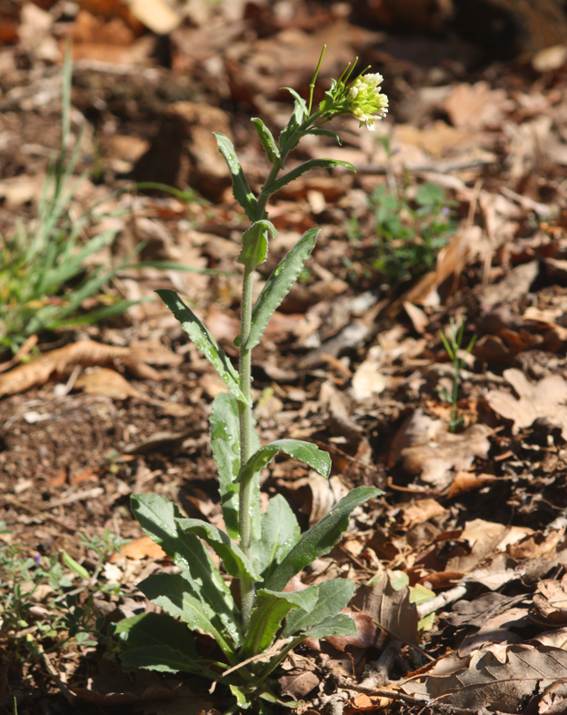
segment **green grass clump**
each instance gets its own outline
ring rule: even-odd
[[[374,191],[369,200],[373,215],[377,244],[376,256],[372,266],[383,275],[387,283],[394,286],[413,281],[434,268],[438,252],[443,248],[456,228],[456,224],[451,215],[452,202],[448,198],[443,188],[433,183],[423,183],[416,190],[412,199],[407,188],[392,190],[385,186],[380,186]]]
[[[76,218],[71,218],[70,209],[76,196],[77,182],[73,177],[79,156],[80,141],[76,141],[73,151],[68,150],[71,136],[70,122],[71,62],[67,57],[63,70],[61,136],[61,142],[57,157],[50,167],[39,201],[36,221],[26,225],[20,222],[11,236],[0,236],[0,353],[3,348],[15,353],[26,339],[41,332],[58,330],[79,324],[90,324],[124,311],[130,305],[131,301],[117,300],[103,292],[115,274],[115,270],[89,264],[89,258],[112,243],[116,234],[116,228],[93,233],[92,229],[105,215],[89,210]],[[97,307],[86,312],[83,308],[86,300],[91,300]]]

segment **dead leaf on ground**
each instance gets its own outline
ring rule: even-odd
[[[110,558],[110,562],[115,563],[122,558],[127,558],[137,560],[146,558],[160,560],[166,558],[166,554],[160,546],[148,536],[142,536],[125,544],[115,553]]]
[[[189,414],[193,408],[174,402],[149,397],[129,383],[121,374],[109,368],[91,368],[79,377],[75,383],[74,387],[80,389],[89,394],[105,396],[115,400],[122,400],[130,398],[158,407],[167,414],[175,416],[181,416]]]
[[[470,260],[477,255],[482,244],[482,232],[478,226],[469,226],[458,231],[444,248],[440,250],[437,256],[436,268],[424,276],[401,297],[394,305],[390,311],[396,311],[406,303],[426,304],[431,301],[436,302],[434,296],[437,289],[451,277],[456,281]]]
[[[388,634],[403,642],[415,643],[417,639],[419,617],[416,605],[410,601],[411,596],[409,587],[405,584],[397,584],[394,573],[385,572],[373,579],[372,585],[364,586],[360,588],[356,595],[355,602],[362,612],[372,617],[373,621]]]
[[[539,582],[533,600],[536,618],[545,622],[550,625],[558,626],[567,624],[567,575],[560,580],[550,579],[546,579]]]
[[[493,645],[475,651],[463,657],[455,653],[438,660],[428,672],[403,685],[402,690],[408,694],[433,699],[440,698],[443,703],[471,709],[475,711],[489,707],[508,714],[518,712],[522,703],[528,698],[565,677],[567,670],[567,650],[538,644]]]
[[[483,310],[487,312],[496,305],[503,302],[508,303],[519,300],[525,296],[538,275],[539,271],[539,266],[537,261],[533,261],[517,266],[507,273],[505,278],[495,285],[483,286],[481,301]]]
[[[470,571],[487,559],[495,554],[504,552],[509,544],[513,544],[533,532],[529,529],[522,527],[510,527],[500,523],[488,521],[481,519],[475,519],[468,522],[460,535],[459,540],[464,546],[467,551],[449,559],[447,563],[447,568],[464,572]]]
[[[447,515],[447,510],[435,500],[430,498],[413,500],[410,504],[402,506],[403,524],[404,528],[409,530],[414,526],[425,522],[436,517]]]
[[[552,425],[560,428],[564,438],[567,439],[567,381],[559,375],[552,375],[544,378],[536,383],[531,383],[519,369],[509,369],[503,372],[504,377],[516,391],[518,398],[509,393],[500,390],[488,392],[487,399],[489,406],[498,414],[512,421],[514,434],[531,425],[537,420],[543,420]]]
[[[420,476],[422,480],[440,489],[444,489],[450,485],[453,479],[453,472],[468,471],[476,458],[485,458],[490,447],[489,436],[491,432],[490,428],[484,425],[477,424],[458,434],[449,433],[444,421],[432,419],[421,410],[416,410],[413,414],[402,426],[394,438],[388,463],[391,467],[400,459],[407,472]]]
[[[359,402],[379,394],[385,390],[388,382],[387,377],[383,374],[382,369],[385,361],[383,349],[379,346],[373,346],[368,352],[367,357],[358,367],[352,378],[352,394],[354,399]]]
[[[298,672],[287,674],[279,678],[279,682],[283,692],[297,700],[306,696],[318,686],[320,681],[319,677],[312,671],[307,670],[301,670]]]
[[[499,124],[502,120],[503,114],[509,103],[506,99],[506,92],[502,90],[492,90],[486,81],[473,84],[459,84],[453,87],[444,102],[443,106],[450,118],[454,126],[459,128],[466,127],[478,128],[486,126],[493,126]]]
[[[139,344],[127,347],[107,345],[89,340],[82,340],[44,354],[28,363],[17,367],[6,373],[0,375],[0,397],[19,393],[38,385],[42,385],[52,378],[60,379],[69,374],[74,367],[105,366],[122,365],[141,378],[153,380],[161,380],[161,374],[151,367],[148,363],[163,365],[178,365],[182,359],[161,345]]]
[[[462,493],[477,490],[488,484],[498,481],[499,478],[493,475],[481,473],[477,473],[465,471],[459,471],[456,475],[451,484],[447,493],[448,497],[453,498]]]
[[[567,712],[567,678],[563,678],[550,685],[544,690],[540,699],[538,710],[539,715],[561,715]]]

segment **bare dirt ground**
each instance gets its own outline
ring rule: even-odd
[[[176,287],[196,307],[229,355],[236,356],[239,232],[245,221],[231,198],[228,176],[210,133],[218,129],[232,136],[252,181],[260,181],[265,167],[248,117],[261,114],[272,127],[282,127],[289,103],[281,86],[305,90],[323,41],[330,47],[320,82],[323,88],[355,54],[383,74],[392,112],[375,134],[364,134],[346,121],[342,148],[317,138],[303,150],[305,158],[328,156],[354,162],[360,171],[304,177],[278,196],[270,217],[280,232],[262,276],[307,227],[321,226],[321,238],[308,270],[271,322],[253,368],[261,436],[308,438],[332,454],[331,484],[292,463],[276,463],[262,486],[267,494],[284,493],[308,527],[352,487],[367,483],[384,489],[385,496],[356,512],[346,539],[305,577],[340,575],[364,584],[354,604],[359,636],[305,645],[285,665],[279,681],[284,695],[302,701],[301,712],[565,712],[567,707],[567,171],[567,20],[560,3],[479,3],[427,3],[265,2],[150,4],[140,11],[119,2],[9,3],[0,12],[0,241],[11,235],[18,220],[33,224],[42,180],[61,136],[60,83],[64,46],[71,39],[74,62],[71,125],[82,144],[70,216],[99,202],[116,234],[114,244],[89,260],[109,266],[138,261],[179,261],[200,271],[121,267],[107,294],[140,301],[121,316],[94,326],[41,334],[15,356],[0,352],[0,538],[3,600],[20,593],[21,623],[0,621],[0,703],[7,713],[192,713],[223,713],[223,705],[194,680],[122,672],[110,636],[111,624],[144,604],[135,584],[161,562],[129,513],[129,494],[152,490],[178,500],[187,513],[217,522],[221,519],[207,434],[208,405],[223,387],[152,294],[159,287]],[[450,430],[453,368],[439,334],[463,324],[462,369],[455,431]],[[63,550],[97,576],[83,589],[59,558]],[[151,180],[189,191],[185,199],[135,185]],[[419,605],[420,598],[438,598],[431,613]]]

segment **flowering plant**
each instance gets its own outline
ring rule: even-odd
[[[336,579],[294,591],[285,590],[290,580],[318,557],[330,551],[348,525],[349,515],[357,506],[381,492],[373,486],[353,489],[318,523],[302,534],[294,512],[281,494],[270,498],[266,512],[260,510],[259,474],[280,452],[301,462],[327,478],[332,466],[329,455],[312,443],[288,438],[261,445],[255,429],[251,380],[252,350],[259,344],[269,320],[295,282],[316,245],[317,229],[308,230],[277,266],[253,302],[255,269],[267,259],[270,242],[277,232],[266,211],[268,199],[287,184],[311,169],[340,166],[354,170],[347,162],[323,159],[309,160],[281,174],[289,154],[307,134],[334,134],[323,127],[331,118],[350,113],[369,128],[386,113],[387,99],[379,91],[379,75],[364,75],[350,81],[356,62],[349,64],[339,79],[334,81],[317,109],[313,110],[313,95],[323,56],[322,52],[311,82],[307,101],[291,88],[295,108],[277,141],[261,118],[251,119],[272,169],[258,194],[251,189],[230,139],[217,133],[217,145],[230,170],[234,195],[251,223],[243,235],[239,261],[243,267],[240,334],[238,340],[239,364],[237,369],[192,309],[172,290],[157,291],[188,335],[226,384],[227,392],[215,397],[210,417],[212,453],[216,460],[225,531],[201,520],[184,517],[175,504],[156,494],[133,495],[132,510],[143,528],[173,560],[178,572],[155,574],[141,582],[140,589],[163,613],[145,612],[121,622],[116,629],[124,644],[122,659],[127,665],[169,672],[182,671],[200,675],[227,686],[235,699],[232,712],[249,708],[255,700],[258,713],[276,700],[269,689],[269,677],[292,649],[305,639],[355,633],[353,621],[342,612],[352,597],[356,586],[347,579]],[[208,548],[217,554],[222,564],[222,572],[212,563]]]

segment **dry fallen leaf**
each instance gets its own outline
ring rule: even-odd
[[[503,372],[504,378],[511,384],[518,396],[517,399],[510,393],[499,390],[489,392],[487,396],[488,403],[495,412],[513,422],[513,429],[515,433],[524,428],[531,426],[536,420],[540,419],[561,429],[563,437],[567,440],[567,382],[559,375],[552,375],[544,378],[537,383],[531,383],[519,369],[509,369]]]
[[[167,414],[178,416],[186,415],[192,411],[191,407],[170,401],[157,399],[149,397],[129,383],[121,374],[109,368],[91,368],[78,378],[74,386],[90,394],[106,396],[116,400],[131,398],[160,408]]]
[[[178,365],[182,359],[162,346],[147,344],[138,344],[127,347],[107,345],[89,340],[81,340],[45,354],[0,376],[0,396],[16,394],[45,383],[52,378],[59,379],[65,377],[75,366],[110,366],[121,364],[140,377],[153,380],[160,380],[160,373],[150,367],[149,363],[165,365]]]
[[[445,508],[435,500],[430,498],[414,500],[407,505],[403,505],[401,509],[403,517],[403,525],[405,529],[410,529],[414,526],[425,522],[436,517],[444,516],[447,512]]]
[[[560,581],[553,579],[545,579],[539,582],[533,600],[536,618],[545,622],[550,625],[557,626],[567,624],[567,576],[564,576]]]
[[[354,399],[358,402],[379,394],[384,391],[387,385],[387,379],[382,370],[385,361],[383,349],[379,346],[373,346],[368,352],[367,358],[360,364],[353,376],[352,381],[352,394]]]
[[[492,90],[487,82],[479,82],[475,84],[459,84],[453,87],[444,102],[443,106],[455,127],[460,128],[466,127],[478,128],[488,125],[494,125],[501,122],[503,113],[507,106],[506,94],[504,90]]]
[[[373,579],[372,585],[364,586],[359,589],[355,599],[355,604],[361,609],[361,613],[369,615],[376,624],[387,633],[403,642],[415,643],[417,639],[419,618],[416,604],[410,602],[410,588],[404,584],[396,586],[394,575],[388,572],[384,572]]]
[[[509,545],[517,542],[533,532],[525,527],[510,527],[502,524],[481,519],[475,519],[467,522],[459,538],[465,547],[467,551],[449,559],[447,563],[447,568],[464,572],[469,572],[486,560],[490,559],[489,567],[493,564],[499,568],[498,556],[503,554]]]
[[[166,555],[162,548],[148,536],[142,536],[125,544],[115,553],[110,558],[110,562],[114,563],[122,558],[126,558],[138,560],[147,558],[160,560],[166,558]]]
[[[400,458],[404,468],[411,474],[420,475],[422,480],[440,489],[448,487],[453,479],[453,473],[469,470],[476,458],[485,458],[491,445],[488,438],[492,431],[487,426],[477,424],[458,434],[449,433],[444,421],[432,419],[421,410],[416,410],[413,414],[400,428],[393,441],[389,462],[391,466]]]
[[[565,677],[567,670],[567,650],[537,644],[497,644],[476,650],[464,657],[454,653],[440,659],[425,673],[402,686],[403,691],[409,694],[430,699],[441,698],[443,703],[476,711],[487,708],[507,713],[516,713],[529,697]]]
[[[456,475],[451,484],[447,493],[448,497],[452,498],[462,493],[477,490],[488,484],[498,481],[498,477],[488,474],[481,473],[477,474],[472,472],[460,471]]]

